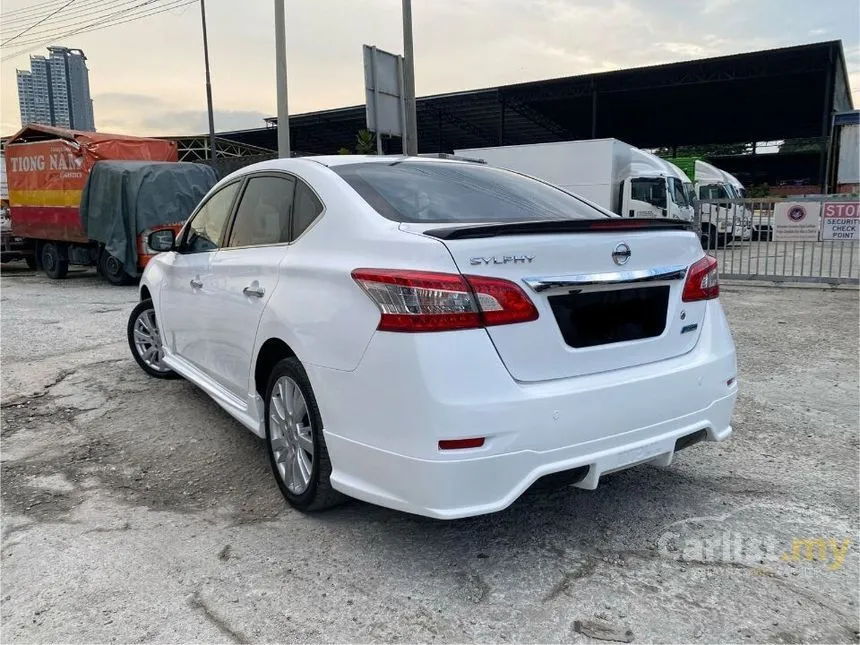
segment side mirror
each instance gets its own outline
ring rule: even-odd
[[[161,252],[170,251],[174,249],[176,238],[175,232],[171,229],[166,229],[149,233],[147,240],[147,244],[152,251]]]

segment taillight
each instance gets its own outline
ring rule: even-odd
[[[538,312],[521,288],[512,282],[495,278],[420,271],[377,269],[355,269],[351,275],[382,312],[378,330],[396,332],[426,332],[481,328],[486,326],[528,322],[538,318]]]
[[[682,301],[689,302],[713,299],[719,296],[718,262],[713,256],[705,256],[696,262],[689,268],[682,296]]]

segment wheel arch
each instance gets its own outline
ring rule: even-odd
[[[253,383],[254,390],[259,394],[261,398],[265,397],[269,377],[276,364],[283,359],[297,356],[294,350],[283,339],[276,337],[271,337],[264,341],[261,345],[254,362]]]

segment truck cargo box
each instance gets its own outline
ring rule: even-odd
[[[178,161],[176,142],[131,136],[69,130],[40,125],[27,125],[10,138],[5,149],[5,157],[13,235],[33,239],[83,243],[88,241],[79,214],[81,193],[91,169],[98,160]]]

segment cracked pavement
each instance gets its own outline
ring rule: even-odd
[[[136,301],[136,289],[112,287],[87,271],[58,282],[11,265],[0,277],[2,328],[2,431],[0,435],[2,510],[0,613],[2,642],[389,642],[600,642],[858,642],[858,295],[857,291],[724,286],[723,300],[738,344],[741,394],[734,421],[736,435],[725,444],[699,444],[679,454],[670,468],[643,466],[607,477],[595,492],[568,488],[531,491],[502,513],[452,522],[429,520],[353,501],[323,514],[303,515],[285,506],[270,472],[263,443],[239,426],[208,397],[186,382],[148,379],[132,360],[125,342],[126,317]]]

